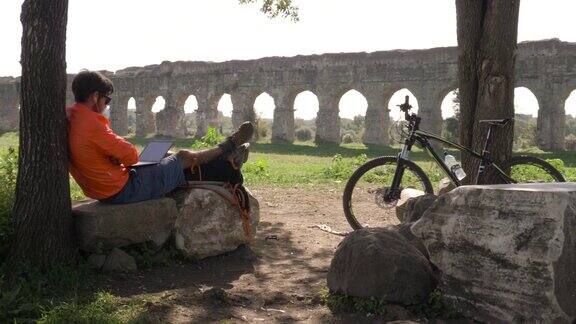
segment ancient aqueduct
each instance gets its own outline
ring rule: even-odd
[[[159,65],[125,68],[114,73],[106,72],[115,84],[116,90],[111,106],[110,117],[113,129],[120,135],[127,134],[127,109],[129,98],[134,97],[136,104],[136,135],[141,136],[154,133],[176,137],[185,137],[184,104],[189,95],[194,95],[198,102],[196,135],[203,135],[209,126],[218,124],[218,100],[225,94],[230,94],[233,105],[232,118],[235,127],[243,121],[255,119],[254,103],[257,96],[265,91],[273,97],[275,104],[272,132],[273,140],[294,141],[294,103],[296,95],[308,89],[318,97],[319,105],[316,121],[317,141],[340,142],[339,100],[344,93],[351,89],[361,92],[369,103],[366,113],[364,143],[388,145],[389,99],[398,89],[407,88],[415,95],[419,103],[419,113],[425,121],[424,127],[434,131],[441,130],[441,104],[444,97],[457,87],[457,47],[447,47],[422,50],[400,50],[369,53],[347,53],[289,57],[272,57],[246,61],[231,61],[220,63],[198,62],[164,62]],[[544,149],[560,149],[564,147],[564,104],[572,90],[576,90],[576,44],[552,40],[519,43],[516,65],[517,74],[516,87],[527,87],[536,96],[539,106],[537,133],[539,146]],[[19,78],[5,77],[0,79],[0,129],[18,129]],[[165,108],[155,115],[151,110],[157,96],[165,98]],[[68,92],[68,101],[72,103],[72,95]]]

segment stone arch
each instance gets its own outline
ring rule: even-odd
[[[233,106],[231,95],[227,93],[223,93],[219,98],[217,103],[216,108],[218,112],[218,116],[219,130],[221,134],[231,134],[234,130],[232,123],[232,115],[234,107]]]
[[[368,102],[366,96],[362,92],[353,88],[343,93],[339,98],[339,102],[338,107],[340,117],[352,118],[355,116],[360,115],[365,116],[368,106]],[[350,108],[348,108],[355,104],[359,106]],[[343,108],[347,109],[343,112]],[[348,107],[343,107],[345,105]]]
[[[299,89],[299,90],[294,97],[293,105],[294,113],[294,130],[296,139],[307,139],[304,135],[299,138],[298,131],[305,132],[303,133],[309,132],[306,129],[310,130],[311,139],[315,138],[315,127],[316,129],[315,121],[318,115],[319,109],[320,109],[318,96],[312,91]]]
[[[515,148],[523,149],[536,146],[538,145],[537,132],[538,119],[540,114],[540,108],[539,101],[534,92],[524,84],[520,84],[520,86],[514,88],[514,139],[513,143]]]
[[[316,118],[318,113],[319,107],[319,103],[318,96],[312,91],[308,90],[304,90],[297,93],[294,97],[293,105],[296,119],[308,120],[312,120]],[[311,106],[313,108],[307,108]]]
[[[515,115],[530,115],[535,118],[539,115],[539,111],[540,105],[538,99],[534,93],[529,87],[523,86],[517,86],[514,90],[514,110]]]
[[[274,97],[267,92],[263,91],[254,98],[253,107],[255,114],[261,118],[265,117],[268,119],[272,119],[273,117],[274,110],[276,106],[275,102]]]
[[[135,96],[130,96],[128,100],[126,105],[127,119],[127,129],[129,134],[135,134],[136,130],[136,101],[134,97]]]
[[[274,113],[276,108],[276,104],[273,96],[267,92],[263,91],[255,97],[252,106],[252,111],[255,117],[255,125],[257,129],[256,138],[260,138],[267,137],[271,136],[272,130],[272,122],[274,119]]]
[[[166,108],[166,101],[164,97],[165,96],[160,95],[155,98],[151,108],[152,112],[156,114],[160,112]]]
[[[347,143],[354,142],[360,142],[364,136],[364,122],[368,106],[368,101],[365,95],[361,92],[353,88],[340,95],[338,103],[338,113],[341,121],[340,124],[340,132],[343,142]]]
[[[459,142],[459,122],[456,116],[455,110],[459,108],[459,103],[455,102],[457,94],[458,89],[452,89],[447,92],[442,99],[440,106],[441,108],[442,124],[441,136],[455,142]]]
[[[196,116],[199,106],[198,100],[195,94],[185,94],[182,98],[182,105],[184,112],[184,126],[186,129],[186,136],[193,134],[197,128]]]
[[[442,119],[445,120],[448,118],[451,118],[455,116],[455,111],[456,107],[454,106],[459,106],[459,104],[455,103],[454,100],[456,100],[456,94],[458,90],[457,88],[455,89],[449,90],[443,97],[440,102]]]
[[[569,92],[569,93],[567,97],[565,98],[564,103],[564,110],[566,115],[569,115],[576,119],[576,88]]]
[[[570,91],[564,102],[565,122],[566,124],[564,137],[565,141],[565,148],[572,151],[576,150],[576,87],[574,90]]]
[[[188,94],[190,95],[186,95],[183,99],[183,105],[185,114],[193,114],[198,108],[198,102],[197,97],[193,94]]]

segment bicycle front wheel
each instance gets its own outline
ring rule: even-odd
[[[532,183],[555,182],[565,182],[565,179],[559,171],[549,163],[544,160],[530,156],[514,156],[505,164],[510,167],[510,177],[518,183]]]
[[[399,188],[395,190],[391,189],[392,181],[397,168],[398,168],[397,157],[388,156],[374,159],[365,163],[356,170],[347,182],[343,196],[343,206],[346,218],[351,227],[356,230],[365,227],[381,227],[395,223],[395,208],[402,191],[407,190],[418,190],[433,195],[433,189],[429,179],[422,169],[411,161],[404,160],[401,167],[403,172]]]

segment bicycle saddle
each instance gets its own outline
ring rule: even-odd
[[[505,118],[507,119],[496,119],[484,120],[480,120],[479,123],[487,123],[494,126],[503,126],[509,123],[511,119],[509,118]]]

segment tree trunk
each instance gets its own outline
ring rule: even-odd
[[[517,30],[520,0],[456,0],[457,18],[457,34],[459,50],[459,67],[460,123],[460,143],[479,152],[483,149],[485,138],[488,128],[487,124],[479,124],[479,120],[488,119],[514,118],[513,102],[514,92],[514,69],[517,44]],[[500,164],[511,156],[513,139],[513,122],[505,126],[494,128],[487,148],[494,162]],[[463,166],[467,174],[467,183],[473,183],[476,179],[479,160],[464,155]],[[500,180],[492,169],[488,168],[479,183],[496,183]]]
[[[66,32],[68,0],[26,0],[22,6],[21,20],[23,27],[21,62],[22,67],[19,154],[19,168],[13,215],[14,232],[9,258],[10,264],[18,266],[24,264],[46,267],[71,260],[74,253],[71,231],[71,209],[68,167],[68,154],[67,125],[65,107],[67,81],[65,55]]]

